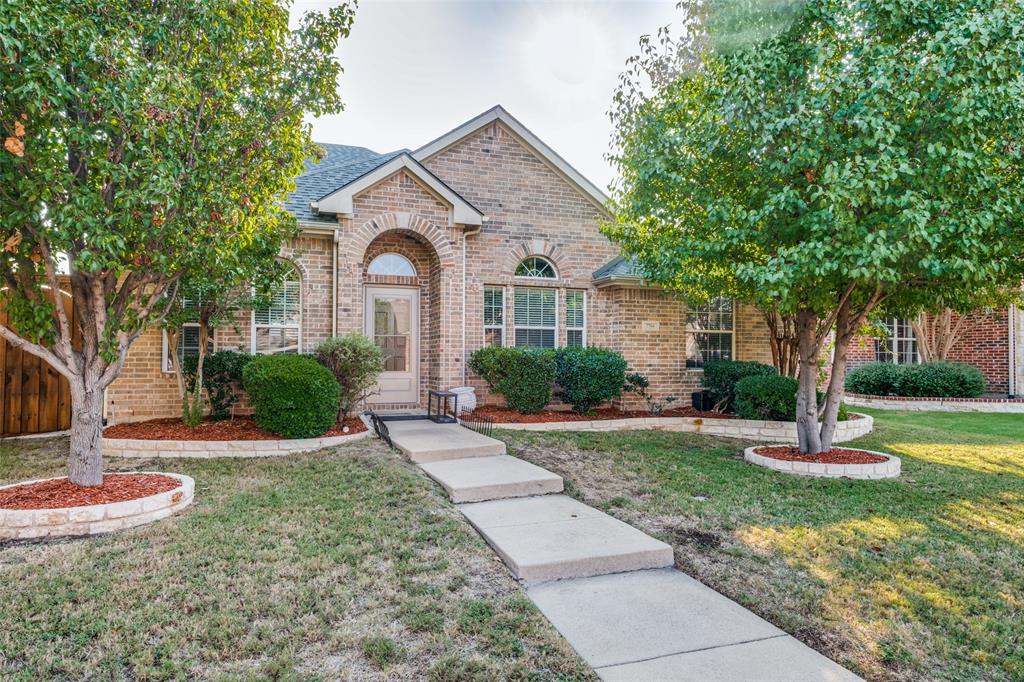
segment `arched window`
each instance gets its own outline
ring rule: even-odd
[[[515,276],[520,277],[549,279],[553,279],[557,277],[555,269],[551,262],[541,257],[536,256],[532,256],[524,259],[518,266],[515,272]]]
[[[252,310],[252,352],[260,354],[295,353],[300,352],[301,308],[301,281],[299,272],[292,266],[283,280],[273,292],[269,306]]]
[[[369,265],[367,272],[372,275],[411,276],[415,276],[416,272],[415,268],[409,260],[399,254],[393,253],[386,253],[376,257]]]

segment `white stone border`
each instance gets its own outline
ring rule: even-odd
[[[364,431],[346,435],[305,439],[257,440],[231,440],[227,441],[195,440],[115,439],[103,438],[101,446],[105,456],[130,458],[149,457],[172,458],[212,458],[219,457],[242,458],[270,457],[309,452],[361,440],[374,434],[371,427]]]
[[[102,504],[62,508],[24,510],[0,508],[0,540],[27,539],[50,537],[95,535],[143,525],[169,516],[192,504],[195,485],[193,478],[181,474],[147,471],[128,472],[109,472],[113,474],[156,474],[178,479],[181,484],[172,490],[132,500]],[[64,478],[55,477],[0,486],[0,489]]]
[[[901,474],[901,462],[900,458],[884,453],[856,448],[859,451],[884,457],[887,461],[878,463],[862,464],[832,464],[783,460],[757,454],[754,449],[767,446],[759,445],[746,448],[744,452],[744,459],[749,463],[785,473],[807,476],[837,478],[842,477],[861,480],[895,478]]]
[[[1004,398],[914,398],[894,396],[875,396],[846,393],[844,403],[855,406],[889,410],[919,411],[926,412],[971,412],[994,413],[1024,413],[1024,400]]]
[[[797,443],[796,422],[767,421],[736,419],[682,417],[641,417],[609,420],[575,421],[532,423],[494,423],[496,429],[531,431],[606,431],[629,430],[658,430],[676,432],[685,432],[772,442]],[[846,442],[868,434],[873,430],[873,417],[857,413],[859,418],[838,422],[834,442]],[[466,422],[473,423],[471,418]]]

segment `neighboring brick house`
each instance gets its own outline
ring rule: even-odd
[[[302,236],[281,254],[295,266],[270,309],[257,311],[214,334],[214,347],[259,352],[307,352],[329,336],[361,331],[376,339],[389,358],[373,405],[391,408],[424,407],[427,389],[474,385],[485,400],[487,387],[466,368],[468,354],[487,344],[558,346],[577,344],[606,346],[621,351],[632,369],[649,375],[655,394],[684,397],[700,385],[701,363],[710,356],[770,361],[766,327],[755,310],[727,303],[689,312],[680,301],[644,284],[598,227],[606,217],[604,194],[501,107],[495,107],[418,149],[380,154],[362,147],[324,144],[326,156],[299,177],[286,205],[298,218]],[[107,418],[112,422],[178,415],[181,407],[161,331],[151,329],[133,345],[122,375],[107,392]],[[195,352],[196,335],[186,327],[181,352]]]

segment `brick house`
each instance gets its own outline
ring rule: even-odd
[[[388,362],[373,403],[378,407],[401,408],[424,406],[428,389],[472,385],[486,401],[486,386],[467,369],[467,355],[488,343],[543,346],[598,345],[622,351],[632,369],[648,375],[657,394],[685,397],[699,386],[702,362],[715,356],[771,362],[767,329],[756,310],[729,302],[689,311],[680,301],[647,286],[600,231],[606,196],[500,106],[493,108],[418,149],[381,154],[362,147],[323,144],[326,156],[299,177],[286,205],[297,217],[303,234],[281,254],[294,268],[270,309],[254,311],[235,325],[216,330],[212,343],[216,349],[240,349],[256,353],[310,351],[323,339],[352,332],[365,332],[385,349]],[[179,415],[180,405],[162,332],[150,329],[132,346],[123,374],[107,391],[106,410],[109,423]],[[992,339],[961,343],[964,357],[992,358],[991,368],[983,364],[993,390],[1006,392],[1014,386],[1009,327],[1017,317],[992,317]],[[185,328],[181,353],[196,352],[197,335]]]

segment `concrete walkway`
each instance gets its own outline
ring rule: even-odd
[[[442,487],[525,587],[539,609],[603,680],[691,680],[695,682],[804,681],[847,682],[861,679],[734,602],[672,567],[674,558],[672,547],[598,510],[561,494],[564,482],[558,475],[507,454],[504,443],[461,427],[420,420],[388,422],[392,441]]]

